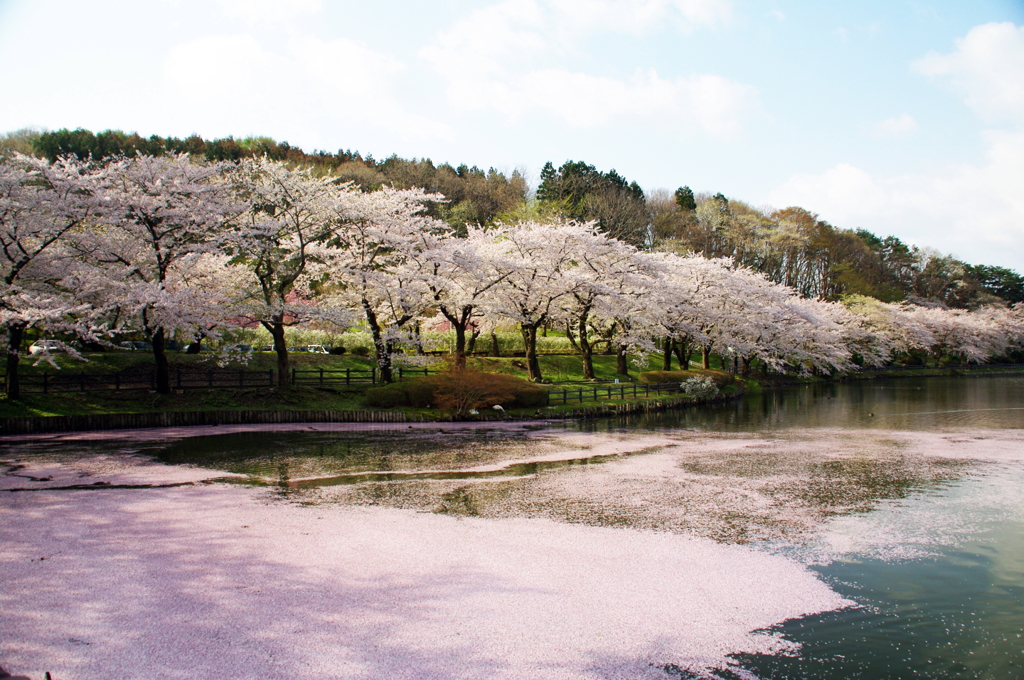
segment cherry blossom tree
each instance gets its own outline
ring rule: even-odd
[[[332,177],[315,177],[308,171],[290,169],[282,163],[271,161],[264,157],[245,160],[232,177],[237,198],[248,207],[224,233],[219,242],[221,249],[231,257],[231,263],[240,271],[234,297],[234,307],[238,315],[251,322],[258,322],[271,334],[277,359],[278,385],[283,386],[290,384],[290,365],[285,333],[287,327],[320,321],[343,327],[351,326],[351,314],[330,295],[324,284],[334,259],[331,242],[349,224],[335,213],[336,202],[358,193],[349,183],[340,183]]]
[[[928,326],[913,312],[914,306],[903,303],[886,303],[873,298],[861,295],[845,297],[843,305],[859,318],[863,326],[876,342],[889,348],[890,358],[892,354],[903,354],[917,350],[926,350],[934,344],[934,336]]]
[[[529,379],[540,382],[542,375],[537,354],[537,331],[547,323],[559,320],[562,310],[558,303],[564,298],[573,294],[581,286],[581,280],[570,272],[579,265],[581,240],[593,234],[591,227],[571,222],[559,222],[547,223],[525,222],[492,230],[490,243],[486,247],[486,254],[507,274],[500,284],[490,289],[487,295],[489,312],[518,324],[524,341],[526,360]]]
[[[482,229],[467,226],[467,235],[463,239],[450,234],[439,238],[431,234],[422,234],[419,246],[408,251],[409,261],[415,264],[418,274],[424,282],[432,303],[436,306],[441,317],[455,334],[453,353],[456,367],[465,368],[467,348],[467,333],[473,328],[471,340],[479,333],[483,312],[482,305],[488,292],[494,287],[501,284],[509,274],[508,268],[502,266],[502,260],[489,258],[484,255],[491,237]]]
[[[101,325],[94,310],[84,296],[92,288],[79,278],[71,277],[77,270],[67,248],[68,237],[73,231],[81,229],[102,212],[99,198],[107,173],[88,164],[65,158],[52,163],[19,154],[0,160],[0,325],[7,339],[5,392],[9,398],[18,398],[20,394],[19,368],[21,344],[26,330],[36,328],[72,333],[85,339],[96,340]]]
[[[579,283],[563,305],[571,321],[569,327],[575,326],[579,334],[579,349],[583,357],[584,375],[593,379],[592,353],[593,349],[587,334],[590,330],[607,341],[617,357],[616,372],[621,375],[629,375],[629,356],[633,355],[636,365],[645,365],[649,352],[655,348],[650,338],[658,332],[657,323],[660,313],[657,305],[652,305],[652,296],[662,284],[661,273],[650,258],[632,246],[595,232],[579,236],[577,245],[579,253],[574,267],[568,271]]]
[[[394,356],[401,341],[410,337],[408,324],[424,314],[433,301],[423,270],[414,254],[433,247],[434,239],[447,231],[447,225],[425,214],[426,202],[444,200],[440,195],[426,193],[419,189],[403,190],[385,188],[377,191],[362,193],[353,190],[340,192],[331,205],[335,220],[342,226],[322,248],[319,259],[325,263],[325,276],[330,276],[332,290],[362,312],[374,344],[376,362],[383,382],[391,382]]]
[[[224,177],[230,165],[193,163],[186,154],[155,157],[142,155],[112,164],[108,169],[112,181],[104,193],[104,228],[93,228],[75,240],[83,259],[103,266],[111,283],[107,297],[114,297],[121,310],[134,318],[153,347],[158,393],[170,394],[169,368],[165,343],[179,330],[193,337],[224,318],[227,310],[216,302],[225,300],[218,292],[197,285],[211,277],[190,277],[191,269],[202,266],[203,259],[215,252],[226,224],[242,213],[246,206],[236,201]]]

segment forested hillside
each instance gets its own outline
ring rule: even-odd
[[[887,302],[907,301],[970,309],[1001,300],[1007,303],[1024,302],[1024,276],[1003,267],[969,264],[930,249],[908,245],[895,236],[879,236],[865,229],[835,227],[804,208],[760,209],[722,194],[695,193],[687,186],[648,193],[613,170],[604,172],[582,161],[569,161],[556,169],[551,162],[544,166],[534,197],[520,172],[507,173],[463,165],[435,164],[429,159],[404,159],[395,155],[380,161],[350,150],[308,152],[268,137],[205,139],[195,135],[184,139],[154,136],[145,138],[133,133],[63,129],[51,132],[19,131],[0,138],[0,147],[53,159],[70,154],[82,159],[184,152],[213,162],[260,156],[353,182],[366,192],[390,185],[400,189],[417,188],[445,196],[445,201],[427,203],[428,214],[449,224],[457,233],[465,233],[466,225],[484,226],[541,216],[561,216],[583,221],[596,221],[604,233],[643,249],[729,258],[809,297],[835,301],[849,295],[865,295]]]

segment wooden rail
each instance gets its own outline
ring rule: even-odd
[[[395,423],[418,422],[422,419],[416,415],[401,412],[309,410],[294,410],[261,411],[250,410],[246,411],[217,411],[99,414],[68,416],[34,417],[12,417],[0,418],[0,436],[10,435],[100,430],[247,424],[314,423]]]
[[[156,390],[156,371],[143,371],[100,373],[55,373],[21,374],[18,379],[23,393],[54,393],[131,390]],[[205,370],[171,370],[170,378],[172,388],[180,390],[191,389],[265,387],[274,387],[274,371],[252,371],[225,369],[209,369]]]
[[[672,383],[650,384],[625,383],[601,386],[594,386],[586,389],[551,391],[549,395],[550,403],[568,404],[571,400],[581,403],[585,401],[597,401],[602,398],[609,399],[615,398],[622,399],[630,398],[649,397],[652,393],[659,396],[663,393],[676,393],[681,391],[681,385],[677,382]]]

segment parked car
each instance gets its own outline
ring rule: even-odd
[[[265,346],[261,346],[256,350],[259,352],[273,352],[275,351],[273,345],[263,345]]]
[[[151,343],[142,341],[124,341],[119,344],[120,349],[140,351],[152,351],[153,347]]]
[[[66,350],[64,344],[54,340],[37,340],[29,346],[29,355],[34,356],[46,353],[47,354],[65,352]]]
[[[235,344],[225,348],[226,350],[231,351],[242,353],[248,353],[253,351],[253,349],[250,345],[244,344]]]
[[[308,350],[306,346],[293,346],[287,348],[287,352],[307,352]]]
[[[320,345],[306,345],[306,351],[312,353],[325,354],[329,354],[329,352],[324,346]]]

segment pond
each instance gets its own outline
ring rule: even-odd
[[[611,420],[520,425],[505,428],[441,427],[324,432],[264,431],[187,438],[161,443],[75,445],[97,451],[142,453],[172,465],[195,465],[229,474],[218,481],[267,493],[273,507],[362,508],[369,512],[410,511],[477,522],[536,520],[617,533],[625,541],[650,532],[709,541],[796,564],[809,571],[836,596],[827,607],[807,608],[811,614],[774,622],[758,634],[776,642],[764,648],[734,649],[724,665],[676,658],[669,653],[653,652],[647,670],[663,677],[780,678],[1012,678],[1024,673],[1024,375],[910,378],[813,385],[767,391],[727,404]],[[22,450],[21,456],[63,456],[61,447],[36,445]],[[621,677],[610,671],[592,670],[596,677]]]

